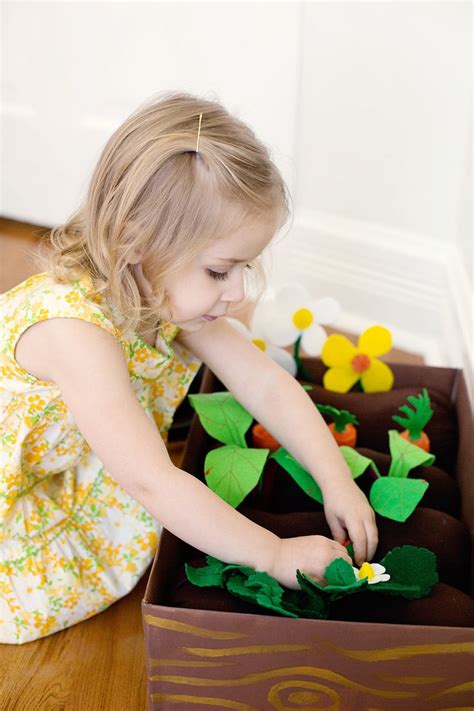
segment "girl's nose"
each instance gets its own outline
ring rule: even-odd
[[[237,303],[243,300],[245,296],[245,292],[244,275],[243,270],[235,270],[234,274],[226,284],[225,290],[222,296],[222,300],[228,302]]]

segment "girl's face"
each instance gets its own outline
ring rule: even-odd
[[[200,330],[207,322],[226,314],[231,304],[239,302],[244,299],[244,272],[250,262],[260,255],[271,240],[279,226],[274,216],[249,221],[234,232],[218,241],[208,248],[190,265],[186,267],[164,286],[169,298],[172,314],[171,321],[185,331],[192,332]]]

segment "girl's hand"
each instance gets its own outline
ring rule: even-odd
[[[325,585],[324,573],[328,565],[337,558],[343,558],[352,565],[352,561],[344,546],[331,539],[318,535],[312,535],[281,540],[271,569],[268,573],[287,588],[296,590],[300,589],[296,576],[296,569],[314,579],[320,584]]]
[[[324,509],[327,521],[335,540],[342,544],[348,537],[352,542],[354,549],[354,556],[358,565],[373,558],[378,544],[378,533],[375,520],[375,514],[366,497],[351,478],[337,485],[333,483],[323,491]]]

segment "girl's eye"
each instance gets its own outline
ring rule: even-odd
[[[230,273],[226,272],[217,272],[208,268],[207,270],[206,270],[211,277],[216,280],[224,280],[228,279]],[[252,264],[248,264],[244,267],[247,269],[252,269]]]
[[[228,272],[217,272],[210,269],[207,269],[208,274],[214,279],[217,280],[226,280],[229,276]]]

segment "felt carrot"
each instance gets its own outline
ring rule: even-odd
[[[355,447],[357,439],[357,431],[354,425],[358,425],[359,423],[356,417],[346,410],[340,410],[334,407],[327,405],[315,404],[321,414],[329,415],[334,421],[328,425],[329,428],[339,446]]]
[[[258,423],[253,426],[252,431],[252,435],[253,443],[256,448],[261,448],[268,449],[272,452],[277,451],[281,446],[278,442],[261,424]]]
[[[433,415],[433,411],[430,405],[430,400],[425,387],[421,395],[416,396],[410,396],[406,399],[413,405],[413,410],[407,405],[400,406],[399,410],[405,414],[406,418],[396,415],[391,418],[405,429],[400,435],[426,452],[430,452],[430,441],[428,435],[424,432],[424,428]]]

